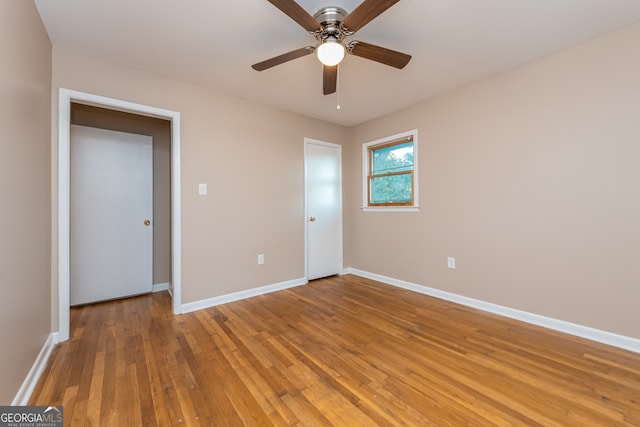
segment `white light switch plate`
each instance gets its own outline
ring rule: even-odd
[[[448,257],[447,262],[448,268],[451,269],[455,269],[456,267],[456,261],[454,257]]]
[[[203,183],[200,183],[198,189],[199,195],[207,195],[207,184]]]

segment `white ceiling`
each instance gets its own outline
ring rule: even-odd
[[[378,117],[464,84],[568,47],[618,28],[640,21],[640,0],[402,0],[350,38],[364,41],[410,54],[414,57],[405,69],[400,70],[350,55],[340,64],[339,93],[341,109],[337,111],[338,95],[322,96],[322,67],[313,54],[261,72],[253,71],[251,64],[308,45],[315,45],[315,39],[279,10],[265,0],[220,1],[208,0],[34,0],[37,6],[52,43],[183,81],[338,124],[350,126]],[[361,0],[298,0],[299,4],[312,14],[323,6],[339,6],[351,12]]]

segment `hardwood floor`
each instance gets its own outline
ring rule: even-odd
[[[290,425],[307,426],[460,426],[464,425],[535,426],[640,425],[640,354],[602,345],[353,276],[342,276],[312,282],[308,285],[174,317],[171,312],[169,295],[162,293],[71,309],[71,339],[56,348],[29,404],[37,405],[63,405],[66,426],[151,426],[155,425],[250,426]]]

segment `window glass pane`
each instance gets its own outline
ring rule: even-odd
[[[371,174],[375,175],[401,171],[412,170],[414,158],[413,153],[413,141],[390,146],[374,150],[372,156],[372,169]]]
[[[375,177],[371,178],[370,183],[370,204],[376,204],[399,203],[412,203],[412,173],[407,173],[398,175]]]

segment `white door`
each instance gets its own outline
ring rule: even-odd
[[[339,274],[342,268],[342,192],[341,163],[341,146],[334,144],[305,139],[306,192],[307,258],[307,278],[310,280]]]
[[[152,211],[152,137],[73,125],[71,129],[70,200],[70,304],[76,305],[150,292],[152,288]]]

